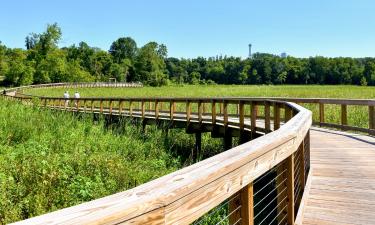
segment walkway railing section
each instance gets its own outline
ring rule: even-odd
[[[338,129],[343,130],[363,132],[373,136],[375,135],[375,100],[365,99],[339,99],[317,98],[270,98],[275,99],[282,101],[286,101],[293,102],[300,104],[309,104],[314,105],[318,107],[316,120],[313,121],[313,124],[316,125]],[[349,123],[349,107],[353,107],[353,109],[358,109],[351,112],[353,117],[358,116],[363,113],[367,112],[368,116],[360,120],[366,124],[367,122],[367,127],[355,125]],[[339,109],[334,111],[339,113],[337,122],[327,122],[327,106],[339,106]]]
[[[306,182],[309,170],[309,131],[312,121],[311,112],[296,104],[282,101],[241,98],[93,98],[70,99],[45,97],[35,99],[23,96],[15,96],[11,99],[17,99],[26,103],[59,110],[125,116],[147,120],[176,122],[189,124],[198,124],[199,128],[214,132],[218,130],[218,135],[233,136],[238,132],[242,144],[219,154],[167,175],[132,189],[96,200],[19,222],[18,224],[46,224],[52,223],[75,224],[116,224],[120,223],[143,224],[198,224],[213,213],[217,208],[225,205],[225,216],[217,223],[242,224],[294,224]]]
[[[87,82],[83,83],[84,82],[77,82],[73,83],[55,83],[43,84],[31,85],[23,86],[12,88],[7,89],[6,91],[10,92],[15,91],[22,93],[24,89],[25,90],[27,89],[44,88],[93,88],[104,87],[117,88],[121,88],[128,87],[126,88],[135,87],[143,87],[143,84],[139,82],[90,82],[92,83]]]

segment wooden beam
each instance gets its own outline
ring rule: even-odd
[[[250,183],[241,190],[241,225],[254,225],[254,201],[253,194],[254,196],[253,189],[253,183]]]
[[[270,118],[270,103],[267,101],[265,101],[264,105],[265,121],[265,129],[266,133],[269,133],[271,131]]]
[[[211,105],[211,112],[212,124],[215,125],[216,125],[216,101],[214,100],[212,100]]]
[[[369,106],[369,129],[375,129],[375,113],[374,115],[375,111],[374,108],[375,108],[374,106]]]
[[[287,196],[288,200],[287,207],[287,218],[288,224],[293,225],[294,223],[294,177],[294,154],[291,154],[286,160],[286,167],[287,179],[286,184],[287,182]]]
[[[325,116],[324,105],[323,103],[319,103],[319,118],[320,126],[322,126],[321,124],[325,122]]]
[[[341,107],[341,125],[347,125],[347,106],[346,104],[342,104]]]
[[[274,130],[276,130],[280,128],[280,107],[279,103],[274,103]]]

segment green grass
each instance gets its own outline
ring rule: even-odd
[[[114,125],[106,123],[104,119],[94,121],[91,115],[79,116],[68,113],[51,111],[42,109],[0,99],[0,223],[8,223],[20,220],[94,199],[128,189],[169,173],[192,163],[190,154],[194,146],[194,136],[186,134],[184,129],[174,129],[169,131],[167,139],[164,131],[154,126],[148,126],[146,132],[142,132],[141,128],[127,120],[120,121]],[[208,157],[222,151],[221,139],[211,139],[209,134],[205,134],[202,141],[203,155]]]
[[[287,97],[316,98],[337,98],[360,99],[375,99],[375,87],[347,86],[343,85],[339,86],[307,85],[262,85],[258,86],[252,85],[188,85],[184,86],[149,87],[139,88],[88,88],[68,89],[71,94],[78,89],[82,97],[212,97],[223,97],[227,96],[246,97]],[[368,108],[365,106],[348,106],[348,124],[351,125],[366,128],[368,127]],[[325,105],[325,116],[326,122],[336,123],[340,123],[340,105]],[[36,95],[61,97],[66,89],[57,88],[55,89],[31,89],[25,92]],[[309,109],[313,112],[313,117],[314,121],[319,121],[318,105],[314,104],[304,104],[303,106]]]
[[[338,98],[375,98],[375,87],[347,86],[337,86],[305,85],[282,85],[278,86],[272,85],[261,85],[259,86],[251,85],[186,85],[184,86],[148,87],[140,88],[88,88],[68,89],[72,95],[76,89],[79,91],[82,97],[138,97],[140,96],[155,97],[159,96],[164,97],[168,96],[173,97],[207,97],[212,96],[217,97],[234,96],[239,97],[243,96],[250,97],[259,97],[263,96],[270,97],[305,97]],[[66,89],[58,88],[49,89],[30,89],[25,92],[27,93],[39,95],[61,97]]]

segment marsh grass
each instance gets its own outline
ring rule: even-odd
[[[174,129],[169,131],[167,137],[163,130],[150,125],[144,133],[139,125],[130,120],[124,119],[111,124],[104,118],[93,119],[91,115],[74,115],[70,113],[47,110],[0,99],[0,223],[9,223],[70,206],[132,188],[138,185],[172,172],[192,163],[190,154],[194,146],[194,136],[186,134],[184,129]],[[208,157],[222,151],[220,139],[212,139],[208,133],[202,137],[203,156]]]

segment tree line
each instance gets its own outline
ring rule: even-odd
[[[122,37],[113,42],[108,51],[93,47],[84,42],[67,47],[59,48],[58,44],[62,37],[62,30],[56,23],[48,25],[46,31],[40,34],[32,33],[24,39],[26,49],[16,48],[9,48],[0,43],[0,77],[4,77],[3,85],[13,86],[57,82],[82,82],[107,81],[112,77],[118,81],[141,82],[146,85],[159,86],[173,83],[180,84],[311,84],[338,84],[375,85],[375,58],[351,58],[347,57],[329,58],[319,56],[307,58],[281,57],[272,54],[256,53],[251,58],[243,59],[239,57],[216,56],[207,58],[201,57],[190,59],[168,57],[168,51],[166,45],[150,42],[141,47],[130,37]]]

